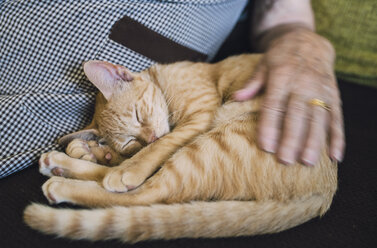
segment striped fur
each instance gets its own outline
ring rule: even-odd
[[[135,155],[113,168],[70,157],[62,153],[52,152],[41,156],[41,173],[52,176],[43,186],[43,192],[51,203],[69,202],[75,204],[98,208],[93,210],[57,209],[33,203],[25,209],[24,218],[28,225],[43,232],[69,238],[96,240],[117,238],[129,243],[150,239],[171,239],[185,237],[224,237],[278,232],[300,224],[314,217],[323,215],[329,208],[337,187],[337,164],[331,162],[324,149],[319,163],[311,168],[298,164],[286,166],[279,164],[273,155],[258,150],[255,140],[256,124],[258,119],[259,99],[243,102],[232,102],[231,97],[233,92],[241,88],[251,76],[253,69],[260,58],[256,55],[239,55],[215,64],[182,62],[169,65],[156,65],[138,74],[133,74],[134,84],[120,87],[107,103],[96,107],[96,113],[91,128],[97,128],[100,135],[106,137],[110,147],[116,152],[131,156],[137,151]],[[115,169],[130,173],[143,184],[126,193],[115,193],[104,189],[105,177]],[[134,149],[124,149],[119,133],[123,134],[129,132],[137,133],[140,146]],[[159,139],[145,146],[153,131]],[[139,106],[137,119],[142,120],[136,124],[134,112],[135,104]]]

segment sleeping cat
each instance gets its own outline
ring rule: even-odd
[[[51,204],[66,202],[98,209],[87,210],[57,209],[34,203],[26,208],[24,218],[28,225],[43,232],[76,239],[120,239],[126,242],[134,242],[150,239],[162,239],[236,236],[278,232],[300,224],[314,217],[323,215],[329,208],[337,187],[337,165],[328,158],[324,143],[320,161],[314,166],[295,165],[286,166],[279,163],[274,155],[259,150],[256,145],[256,123],[258,118],[259,98],[243,102],[233,102],[232,95],[252,76],[253,70],[260,59],[260,55],[241,55],[228,58],[216,64],[182,62],[165,65],[156,65],[139,73],[132,73],[122,66],[99,61],[89,61],[84,64],[84,71],[89,79],[102,92],[97,96],[96,109],[93,121],[87,129],[64,137],[61,143],[70,143],[66,154],[54,151],[43,155],[40,160],[40,173],[51,177],[42,187],[45,195]]]

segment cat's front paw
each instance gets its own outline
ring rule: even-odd
[[[42,186],[42,189],[43,193],[50,204],[56,204],[64,202],[68,201],[67,200],[60,196],[59,192],[62,188],[62,185],[65,183],[63,182],[67,179],[60,177],[51,177],[50,179],[45,182]]]
[[[92,152],[87,142],[81,139],[73,139],[68,145],[66,149],[66,152],[70,157],[84,160],[96,163],[97,161],[96,157],[95,156]]]
[[[135,167],[137,166],[125,168],[122,166],[120,167],[112,168],[106,175],[103,180],[103,185],[106,190],[113,192],[126,192],[134,189],[142,184],[149,175],[145,175],[140,168]]]
[[[60,177],[52,177],[44,183],[42,187],[43,193],[50,204],[58,204],[63,202],[67,202],[75,204],[79,204],[84,205],[88,203],[89,199],[93,199],[92,195],[99,194],[103,189],[97,182],[91,181],[85,181],[73,179],[64,178]]]
[[[60,152],[54,151],[51,152],[42,154],[39,161],[39,172],[44,175],[49,177],[56,176],[65,176],[66,172],[67,172],[63,167],[61,164],[66,160],[70,158],[65,154]]]

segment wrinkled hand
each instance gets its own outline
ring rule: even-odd
[[[321,150],[325,144],[327,135],[329,135],[329,155],[332,159],[342,161],[345,144],[344,137],[343,120],[340,96],[333,70],[333,65],[335,57],[335,52],[331,44],[324,38],[307,29],[297,29],[286,34],[275,40],[270,46],[258,67],[252,79],[247,83],[243,89],[235,93],[235,100],[244,100],[252,98],[264,85],[266,90],[261,109],[260,119],[258,125],[258,135],[257,139],[260,147],[266,151],[276,153],[279,160],[286,164],[291,164],[298,160],[308,165],[313,165],[318,161]],[[313,99],[320,99],[329,106],[330,110],[308,103]]]

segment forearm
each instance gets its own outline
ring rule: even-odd
[[[263,53],[273,41],[287,33],[299,29],[308,29],[314,31],[315,27],[313,14],[311,6],[310,0],[256,0],[253,6],[250,30],[251,45],[257,50]]]

